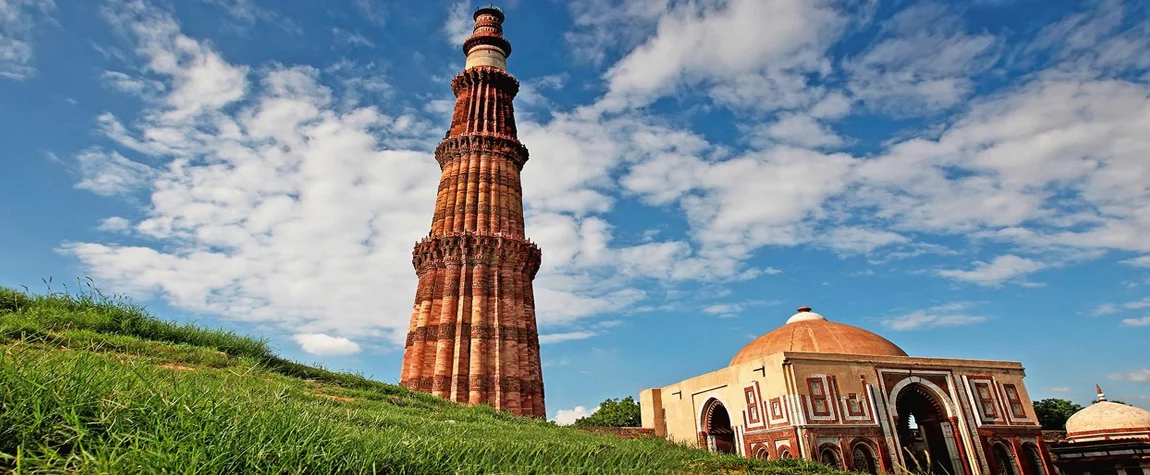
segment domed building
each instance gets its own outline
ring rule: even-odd
[[[828,320],[804,306],[783,325],[757,338],[737,352],[727,367],[660,388],[647,389],[640,393],[643,426],[657,435],[712,451],[765,459],[806,458],[849,470],[871,473],[905,471],[957,475],[999,474],[1006,475],[1049,475],[1054,470],[1023,380],[1024,368],[1017,362],[909,356],[893,342],[865,329]]]
[[[1096,386],[1099,401],[1074,414],[1066,422],[1066,440],[1051,444],[1050,449],[1055,464],[1063,475],[1150,475],[1150,410],[1108,401],[1100,388]]]

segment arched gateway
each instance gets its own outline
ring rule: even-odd
[[[711,399],[703,406],[701,426],[704,430],[703,437],[705,437],[708,450],[715,453],[736,453],[734,434],[729,413],[724,405],[718,399]]]
[[[897,420],[897,433],[899,441],[901,458],[905,461],[906,469],[915,473],[929,473],[937,475],[951,475],[964,473],[960,468],[954,466],[952,452],[954,445],[954,433],[942,401],[927,387],[919,383],[912,383],[901,389],[896,398]]]

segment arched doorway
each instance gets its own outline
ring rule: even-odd
[[[1024,444],[1022,458],[1024,475],[1046,475],[1042,457],[1038,448],[1031,444]]]
[[[754,450],[753,455],[754,453],[754,458],[764,460],[769,460],[770,455],[768,449],[764,446],[760,446]]]
[[[906,465],[905,469],[913,473],[928,473],[938,475],[954,475],[962,472],[954,468],[947,439],[954,440],[950,424],[942,405],[934,395],[923,385],[916,383],[907,386],[898,394],[896,402],[897,414],[897,432],[900,444],[900,454]]]
[[[996,475],[1016,475],[1014,468],[1013,458],[1004,444],[1000,443],[994,443],[992,446],[992,452],[995,464],[994,470]]]
[[[843,467],[840,458],[838,454],[838,450],[830,446],[825,446],[820,449],[819,456],[821,462],[826,465],[836,469],[842,469]]]
[[[701,424],[704,430],[708,450],[715,453],[735,454],[734,432],[731,424],[731,420],[728,412],[723,404],[716,399],[710,399],[704,407]]]
[[[873,452],[867,443],[859,442],[852,446],[852,454],[853,470],[857,472],[877,474],[877,463]]]

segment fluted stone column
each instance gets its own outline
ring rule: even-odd
[[[532,283],[541,263],[541,249],[525,238],[520,173],[528,157],[528,150],[518,141],[512,102],[519,89],[518,81],[504,70],[512,48],[502,35],[503,13],[495,7],[484,7],[475,11],[475,28],[462,47],[467,57],[465,70],[455,77],[451,85],[457,99],[450,128],[434,153],[442,171],[430,234],[414,246],[413,261],[419,282],[408,332],[400,383],[407,387],[460,402],[488,405],[522,415],[546,417]]]

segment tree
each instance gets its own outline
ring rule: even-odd
[[[1084,408],[1080,405],[1064,399],[1048,398],[1033,402],[1034,409],[1038,419],[1043,429],[1050,430],[1065,430],[1065,422],[1074,414]]]
[[[573,426],[582,427],[639,427],[641,423],[641,410],[639,404],[629,395],[621,400],[608,398],[600,404],[599,409],[590,415],[576,420]]]

